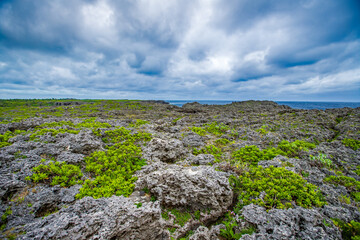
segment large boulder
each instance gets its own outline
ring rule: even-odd
[[[170,207],[185,208],[194,210],[203,209],[208,209],[224,211],[232,204],[233,197],[233,193],[230,187],[227,173],[216,171],[210,166],[189,167],[185,167],[174,165],[171,165],[154,171],[146,175],[141,176],[136,184],[138,189],[148,188],[151,194],[155,195],[163,207]]]
[[[158,203],[144,203],[138,208],[133,201],[122,196],[115,196],[108,198],[94,199],[90,197],[86,197],[77,202],[72,206],[62,209],[58,212],[47,217],[35,223],[29,224],[24,227],[26,234],[18,239],[62,239],[66,240],[87,239],[153,239],[164,239],[167,234],[163,230],[160,207]]]

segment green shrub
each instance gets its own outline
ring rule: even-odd
[[[300,152],[303,151],[308,151],[309,149],[313,149],[317,146],[315,144],[300,140],[297,140],[291,143],[285,140],[284,140],[279,143],[277,148],[282,151],[286,153],[285,154],[284,156],[291,157],[298,157]]]
[[[56,136],[57,134],[62,133],[78,134],[79,132],[79,130],[63,129],[57,129],[45,128],[36,131],[31,135],[30,136],[30,140],[35,140],[39,138],[37,137],[44,135],[48,133],[51,133],[52,136]]]
[[[293,201],[299,206],[307,208],[314,206],[320,207],[327,203],[322,200],[323,198],[315,185],[309,183],[298,175],[283,168],[276,168],[272,166],[265,168],[260,166],[249,169],[251,170],[238,177],[230,176],[230,183],[234,190],[238,195],[237,209],[240,209],[244,206],[253,203],[264,207],[268,209],[275,208],[283,209],[291,207]],[[263,199],[259,198],[261,192],[265,192],[265,195]]]
[[[65,162],[59,163],[61,162],[52,162],[47,165],[42,164],[32,169],[34,173],[32,176],[28,176],[25,180],[30,180],[36,183],[41,182],[50,182],[50,185],[59,185],[63,187],[67,187],[83,182],[80,180],[83,175],[79,167],[75,165],[65,163]]]
[[[346,138],[342,140],[342,143],[346,146],[351,148],[355,151],[360,148],[360,140]]]
[[[150,122],[145,120],[139,119],[137,119],[135,123],[131,123],[127,126],[133,128],[137,128],[141,126],[142,125],[148,124]]]
[[[211,145],[206,145],[206,146],[200,149],[196,149],[196,148],[193,149],[193,153],[194,155],[205,154],[212,154],[218,162],[222,158],[222,154],[223,154],[221,149],[216,147],[217,146]]]
[[[351,201],[350,197],[349,197],[345,195],[341,194],[340,198],[339,196],[339,201],[343,203],[350,204],[351,202]]]
[[[329,168],[332,166],[332,162],[327,156],[327,155],[321,153],[317,156],[314,156],[310,155],[310,160],[314,161],[318,161],[319,162],[323,165]]]
[[[355,167],[358,168],[354,171],[355,173],[356,174],[359,176],[360,176],[360,166]]]
[[[279,155],[290,157],[297,157],[302,150],[308,151],[309,148],[315,148],[315,144],[297,140],[297,141],[290,143],[285,140],[278,144],[277,148],[272,147],[262,150],[261,150],[256,146],[252,145],[244,147],[238,150],[234,151],[231,158],[233,163],[236,163],[240,161],[245,162],[251,163],[252,165],[256,165],[259,161],[266,160],[270,160]]]
[[[254,130],[257,132],[258,132],[263,135],[265,135],[270,131],[267,131],[268,126],[267,125],[263,125],[260,129]]]
[[[335,225],[340,228],[342,237],[342,239],[347,240],[358,240],[360,237],[360,223],[352,220],[350,223],[347,223],[339,219],[333,218],[335,219],[332,219]]]
[[[134,185],[133,183],[138,179],[132,176],[135,171],[139,170],[142,166],[146,165],[146,161],[141,158],[141,148],[130,142],[125,142],[121,143],[118,143],[111,147],[106,151],[98,151],[93,153],[88,157],[85,158],[86,166],[86,171],[89,172],[94,179],[87,179],[80,190],[76,197],[81,198],[87,196],[91,196],[94,198],[109,197],[115,194],[117,196],[121,195],[128,196],[133,192]]]
[[[44,123],[40,125],[35,128],[37,130],[45,128],[54,128],[59,127],[61,128],[65,126],[75,127],[75,125],[70,121],[61,121],[57,122],[52,122]]]
[[[14,132],[8,131],[3,134],[0,134],[0,148],[11,145],[12,144],[8,142],[9,139],[17,135],[24,133],[26,131],[20,130],[15,130]]]
[[[243,236],[242,235],[248,234],[250,235],[256,231],[257,230],[253,227],[251,227],[244,229],[242,229],[239,233],[235,233],[234,228],[237,227],[238,227],[238,225],[235,219],[235,213],[233,212],[228,212],[225,219],[222,223],[225,225],[225,229],[220,229],[220,236],[224,237],[226,239],[239,239]]]
[[[162,212],[162,218],[166,219],[164,220],[169,220],[169,212],[175,216],[174,224],[178,224],[182,227],[184,226],[186,222],[187,222],[192,218],[191,214],[187,211],[180,211],[177,209],[165,210],[165,208]]]
[[[225,138],[219,138],[221,139],[217,139],[215,142],[216,146],[222,147],[220,146],[225,146],[230,143],[230,140],[229,140]]]
[[[137,143],[141,141],[150,141],[151,139],[151,135],[150,133],[142,132],[131,134],[131,130],[129,130],[123,127],[117,129],[106,131],[105,132],[105,136],[102,140],[106,143],[117,143],[125,141],[132,143]]]
[[[11,206],[9,206],[5,211],[3,215],[1,217],[1,222],[0,229],[1,231],[5,229],[7,224],[7,217],[12,214]]]
[[[236,163],[237,162],[247,162],[253,165],[256,165],[259,161],[264,160],[270,160],[277,156],[278,155],[282,155],[286,154],[282,151],[278,149],[274,148],[269,148],[264,150],[260,150],[257,146],[251,145],[250,146],[246,146],[238,150],[233,152],[232,157],[232,161]]]
[[[211,122],[213,123],[206,124],[204,125],[204,129],[208,132],[218,136],[223,134],[227,132],[226,131],[230,129],[229,126],[228,126],[223,123]]]
[[[354,178],[341,175],[336,175],[338,176],[329,176],[324,179],[324,182],[327,182],[336,185],[336,186],[339,185],[345,186],[348,190],[352,192],[355,191],[360,191],[360,181],[356,181]]]
[[[195,133],[196,133],[201,136],[205,136],[206,134],[206,132],[203,128],[199,127],[194,127],[196,126],[189,128]]]

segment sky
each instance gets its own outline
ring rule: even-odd
[[[38,0],[0,0],[0,98],[63,98],[96,99],[233,100],[315,101],[341,101],[360,102],[360,0],[194,0]]]

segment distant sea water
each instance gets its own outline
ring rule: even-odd
[[[345,107],[354,108],[360,107],[360,102],[310,102],[290,101],[274,101],[280,105],[286,105],[292,107],[290,108],[299,109],[316,109],[323,110],[333,108],[341,108]],[[166,100],[166,102],[168,102],[173,105],[179,106],[180,107],[186,103],[197,102],[201,104],[216,105],[222,105],[229,104],[236,101],[226,100]]]

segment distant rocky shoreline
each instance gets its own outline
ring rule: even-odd
[[[1,238],[8,239],[219,239],[356,239],[360,238],[360,119],[360,108],[345,108],[321,110],[301,110],[269,101],[253,101],[235,102],[225,105],[203,105],[196,102],[177,107],[164,101],[88,100],[65,99],[61,100],[1,100],[0,149],[0,192]]]

